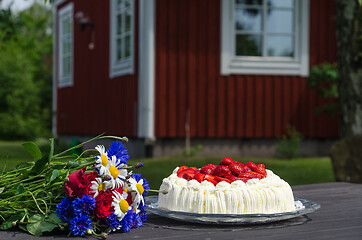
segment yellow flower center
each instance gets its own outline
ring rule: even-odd
[[[98,189],[99,193],[100,191],[104,191],[105,189],[105,185],[106,184],[102,183],[98,186]]]
[[[123,199],[122,198],[119,202],[119,206],[122,212],[125,213],[128,211],[129,205],[127,201]]]
[[[136,213],[137,209],[136,211],[136,208],[133,208],[133,213]]]
[[[114,166],[111,166],[109,169],[109,171],[112,177],[115,179],[117,178],[119,174],[119,170]]]
[[[108,162],[107,155],[106,157],[103,153],[101,156],[102,165],[105,166],[107,166]]]
[[[138,191],[140,195],[142,195],[144,191],[144,189],[142,185],[137,183],[136,185],[137,191]]]
[[[128,188],[126,188],[122,190],[125,192],[128,193]]]

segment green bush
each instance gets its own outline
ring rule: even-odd
[[[290,159],[298,157],[299,153],[299,148],[302,137],[301,133],[296,130],[293,126],[287,125],[287,130],[286,134],[282,137],[277,145],[277,151],[280,153],[281,157],[285,158]]]

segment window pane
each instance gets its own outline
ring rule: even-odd
[[[236,55],[239,56],[261,56],[262,54],[262,36],[260,35],[247,35],[239,34],[237,35],[236,36]]]
[[[262,4],[262,0],[236,0],[236,3],[239,4],[255,5],[260,5]]]
[[[268,56],[285,57],[293,57],[294,55],[294,37],[288,36],[272,36],[268,35],[267,38],[267,52]]]
[[[257,9],[247,8],[249,9],[236,9],[235,16],[236,24],[235,26],[237,30],[244,30],[249,31],[258,32],[262,31],[262,11]]]
[[[129,57],[130,56],[131,48],[131,40],[129,35],[125,37],[125,57]]]
[[[270,34],[270,32],[285,33],[292,33],[294,32],[293,25],[294,27],[293,11],[291,10],[287,10],[271,9],[268,11],[267,22],[267,30]]]
[[[118,14],[120,15],[117,15],[117,34],[119,34],[123,33],[122,24],[122,14]]]
[[[267,6],[268,5],[270,7],[280,7],[293,8],[294,6],[294,0],[268,0]]]
[[[122,39],[118,39],[117,42],[117,60],[121,60],[122,59],[124,54],[123,53],[123,43]]]
[[[127,13],[129,12],[127,10],[125,22],[126,23],[125,27],[125,29],[126,27],[125,32],[129,32],[131,28],[131,14]]]

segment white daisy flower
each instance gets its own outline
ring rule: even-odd
[[[143,179],[140,179],[137,183],[136,179],[132,178],[129,178],[130,187],[132,190],[131,194],[133,203],[130,205],[133,206],[136,210],[142,201],[143,206],[144,204],[144,198],[142,194],[143,194],[144,190],[143,183]]]
[[[102,179],[100,178],[95,178],[95,180],[91,182],[90,190],[90,194],[91,193],[95,195],[92,197],[96,198],[100,191],[105,191],[110,188],[110,182],[108,181],[102,181]]]
[[[121,195],[119,192],[115,191],[113,191],[113,197],[112,195],[113,201],[111,205],[114,207],[114,213],[117,217],[120,222],[124,217],[126,214],[128,210],[132,209],[131,205],[130,207],[126,199],[128,194],[125,192],[124,191]]]
[[[124,180],[127,176],[127,169],[125,169],[122,167],[126,164],[120,163],[121,162],[117,161],[116,156],[112,156],[112,157],[108,163],[108,170],[107,170],[110,177],[110,182],[112,189],[117,188],[124,185]]]
[[[108,173],[107,172],[107,171],[109,163],[109,159],[107,155],[107,153],[104,146],[100,145],[98,145],[94,148],[101,154],[96,157],[96,162],[95,167],[99,175],[102,176]]]

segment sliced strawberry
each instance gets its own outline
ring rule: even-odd
[[[230,169],[233,175],[238,176],[239,174],[244,172],[244,167],[241,165],[237,163],[233,163],[229,165],[229,169]]]
[[[262,174],[265,178],[267,174],[265,169],[265,165],[263,164],[258,164],[256,165],[257,167],[255,171],[257,171],[255,172]]]
[[[226,157],[225,159],[224,157],[220,163],[220,165],[225,165],[229,166],[230,164],[235,162],[232,158]]]
[[[256,178],[261,179],[265,177],[262,174],[254,172],[246,172],[239,174],[238,178],[239,177],[242,177],[250,179]]]
[[[206,180],[212,183],[214,184],[212,185],[217,185],[218,182],[215,176],[207,174],[206,173],[204,180]]]
[[[216,178],[219,182],[224,181],[230,183],[232,182],[232,180],[221,177],[215,176]]]
[[[210,167],[215,169],[218,165],[212,164],[207,164],[203,166],[206,167]]]
[[[217,167],[214,168],[210,166],[205,165],[205,166],[201,168],[200,172],[206,174],[210,174],[210,175],[215,171],[213,170]]]
[[[232,182],[239,180],[240,180],[244,182],[248,182],[246,181],[250,179],[239,177],[237,177],[233,175],[230,175],[228,179]]]
[[[182,166],[178,168],[180,169],[177,170],[177,175],[178,177],[182,177],[181,172],[187,169],[188,169],[190,168],[186,166]]]
[[[205,178],[206,175],[202,173],[197,173],[196,175],[195,173],[194,179],[201,183]]]
[[[190,167],[190,169],[194,170],[195,172],[199,172],[200,170],[198,168],[194,167]]]
[[[245,163],[244,168],[245,173],[246,172],[248,172],[252,171]]]
[[[248,162],[244,164],[249,167],[251,170],[255,172],[257,168],[256,164],[252,162]]]
[[[227,168],[229,167],[225,165],[221,165],[217,167],[216,167],[213,173],[214,176],[217,176],[227,178],[231,175],[232,175],[232,174],[229,168]]]
[[[186,179],[188,181],[192,180],[193,178],[194,180],[195,174],[196,173],[187,172],[183,174],[182,178]]]

